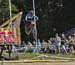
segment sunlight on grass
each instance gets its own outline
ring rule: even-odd
[[[75,58],[75,56],[73,55],[68,55],[58,54],[60,55],[56,54],[45,54],[33,53],[20,53],[19,55],[20,59],[41,59],[39,60],[46,59],[56,59],[54,60],[61,59],[57,57],[68,58]],[[8,57],[9,55],[7,53],[2,55],[5,57]],[[11,54],[12,57],[17,56],[15,54],[13,54],[15,55]],[[44,55],[46,56],[41,56]],[[49,57],[46,57],[47,56]]]

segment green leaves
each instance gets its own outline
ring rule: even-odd
[[[0,0],[0,17],[1,15],[0,19],[2,23],[3,22],[9,19],[10,18],[9,13],[9,0]],[[18,10],[17,6],[12,3],[12,0],[11,1],[11,5],[12,13],[13,17],[16,13],[14,12],[18,12]],[[14,0],[14,2],[15,2],[15,1]]]
[[[64,15],[63,9],[65,8],[62,6],[58,6],[62,3],[63,5],[63,0],[35,0],[35,4],[36,14],[39,18],[38,22],[37,20],[37,25],[38,35],[40,36],[37,36],[42,38],[42,36],[46,37],[44,36],[48,37],[47,34],[50,36],[53,30],[53,28],[56,28],[58,32],[59,31],[64,31],[65,27],[64,17],[63,13]],[[24,32],[25,17],[27,13],[30,9],[30,8],[34,7],[32,5],[32,0],[11,0],[11,4],[12,14],[13,16],[19,12],[22,11],[23,13],[22,19],[21,22],[21,29],[24,29],[20,32]],[[0,18],[1,22],[6,21],[8,18],[9,20],[9,0],[0,0]]]

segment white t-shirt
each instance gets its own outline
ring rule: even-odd
[[[61,45],[61,38],[60,37],[56,37],[55,41],[57,45]]]

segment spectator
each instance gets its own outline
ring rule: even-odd
[[[27,52],[33,52],[32,46],[33,47],[32,43],[29,41],[28,40],[27,48]]]
[[[41,45],[41,43],[39,38],[36,43],[36,47],[42,46]]]
[[[19,55],[17,50],[15,46],[16,45],[12,45],[12,52],[13,56],[17,55],[15,56],[19,58]]]
[[[32,50],[33,48],[33,53],[35,53],[37,49],[36,48],[36,41],[33,41],[32,43],[33,45]]]
[[[50,44],[52,44],[51,40],[48,40],[48,44],[52,45]]]
[[[62,52],[63,54],[67,53],[65,54],[68,54],[66,48],[67,39],[66,38],[64,34],[62,34],[61,37],[61,44]],[[64,53],[64,52],[65,52],[66,53]]]
[[[75,32],[73,35],[73,52],[74,50],[73,54],[75,55]]]
[[[32,43],[29,41],[28,40],[28,44],[31,48],[32,47]]]
[[[72,53],[73,47],[73,40],[72,36],[68,36],[68,46],[70,54]]]
[[[49,46],[47,42],[44,40],[42,42],[42,48],[44,53],[47,53],[48,49],[49,51]]]
[[[26,45],[25,41],[23,41],[21,45],[21,47],[25,47]]]
[[[57,35],[59,34],[56,34],[55,41],[57,49],[57,53],[60,53],[61,49],[60,46],[61,48],[61,38]]]

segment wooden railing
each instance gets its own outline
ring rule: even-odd
[[[1,25],[0,26],[0,44],[20,44],[21,42],[20,29],[20,25],[22,14],[22,12],[19,13],[7,21]],[[9,23],[12,22],[12,27],[9,27]]]

